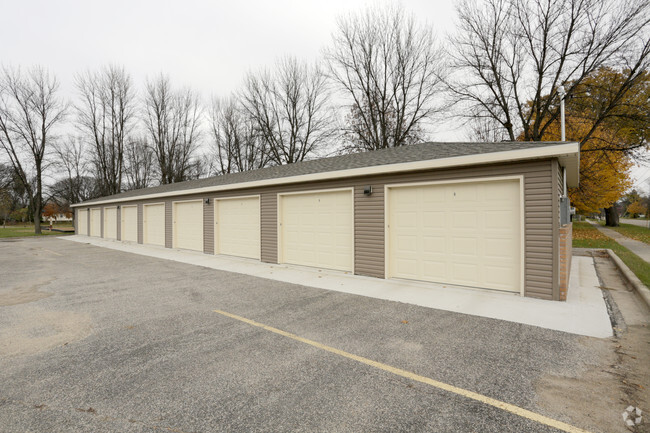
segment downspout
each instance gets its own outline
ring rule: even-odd
[[[565,132],[565,98],[566,92],[564,86],[558,86],[558,93],[560,97],[560,106],[561,128],[561,140],[563,143],[566,139]],[[563,196],[564,198],[568,197],[567,190],[566,167],[563,167]]]

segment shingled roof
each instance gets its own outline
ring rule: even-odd
[[[211,177],[123,192],[118,194],[98,198],[78,204],[83,205],[107,201],[132,199],[147,195],[168,193],[175,194],[187,190],[267,180],[361,168],[457,157],[510,151],[523,150],[567,144],[566,142],[499,142],[495,143],[447,142],[429,142],[419,144],[337,156],[254,170]]]

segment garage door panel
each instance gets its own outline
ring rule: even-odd
[[[76,234],[84,235],[88,235],[88,211],[86,210],[79,210],[77,216],[77,227],[78,233]]]
[[[517,282],[513,275],[511,267],[493,266],[485,266],[485,273],[486,281],[496,286],[507,287],[511,285],[517,284]]]
[[[352,191],[341,191],[319,192],[280,196],[280,235],[281,261],[287,263],[351,271],[353,259],[353,220]]]
[[[445,250],[445,240],[443,236],[422,236],[423,245],[423,249],[428,253],[439,253],[444,254]],[[416,248],[417,238],[413,237],[413,246],[409,249],[412,250]]]
[[[501,185],[497,184],[485,184],[484,188],[482,193],[488,201],[493,202],[501,201],[505,203],[509,202],[513,198],[509,190],[501,187]]]
[[[476,238],[455,237],[452,246],[453,255],[458,256],[465,256],[469,255],[473,257],[477,255],[478,251]]]
[[[517,251],[517,245],[515,240],[510,238],[489,238],[485,240],[485,252],[486,256],[490,257],[499,258],[513,258],[513,251]]]
[[[258,259],[261,255],[260,232],[260,201],[258,196],[249,197],[215,200],[215,221],[216,225],[215,236],[216,253]]]
[[[473,229],[477,228],[478,218],[475,211],[462,211],[460,212],[453,212],[451,215],[452,223],[452,227],[458,229]]]
[[[137,211],[137,206],[123,206],[121,210],[121,241],[138,242]]]
[[[90,236],[101,237],[101,209],[90,209]]]
[[[173,203],[173,243],[175,248],[192,250],[202,252],[203,250],[203,200],[195,200],[197,201],[177,202]]]
[[[104,208],[104,237],[108,239],[117,239],[117,208]]]
[[[520,291],[520,273],[521,241],[519,180],[458,183],[454,184],[406,186],[389,189],[388,204],[389,232],[388,236],[389,248],[388,267],[389,275],[395,277],[513,291]]]
[[[446,191],[446,194],[448,201],[454,201],[458,203],[463,203],[470,204],[474,203],[477,199],[477,192],[476,188],[472,185],[466,184],[460,184],[453,186],[449,186],[441,188]],[[432,192],[427,192],[430,194]]]
[[[152,245],[165,246],[165,204],[161,204],[143,205],[143,243]]]

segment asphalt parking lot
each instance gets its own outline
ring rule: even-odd
[[[0,243],[0,432],[58,432],[81,431],[112,432],[211,432],[215,431],[394,432],[408,431],[465,432],[542,432],[561,431],[549,425],[409,377],[424,377],[590,431],[602,431],[580,404],[547,405],[549,379],[566,378],[573,380],[586,370],[598,367],[610,342],[535,327],[295,285],[105,249],[53,238],[26,239]],[[272,330],[287,332],[316,344],[310,344]],[[265,328],[231,317],[235,315],[272,328]],[[408,375],[398,375],[381,366],[400,369]],[[362,357],[367,364],[347,355]]]

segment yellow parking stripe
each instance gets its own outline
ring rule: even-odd
[[[497,408],[550,427],[570,433],[589,433],[588,431],[505,402],[461,388],[438,381],[401,369],[340,350],[258,322],[225,311],[213,310],[217,313],[248,324],[312,346],[317,348],[358,362],[408,379],[426,384]]]

